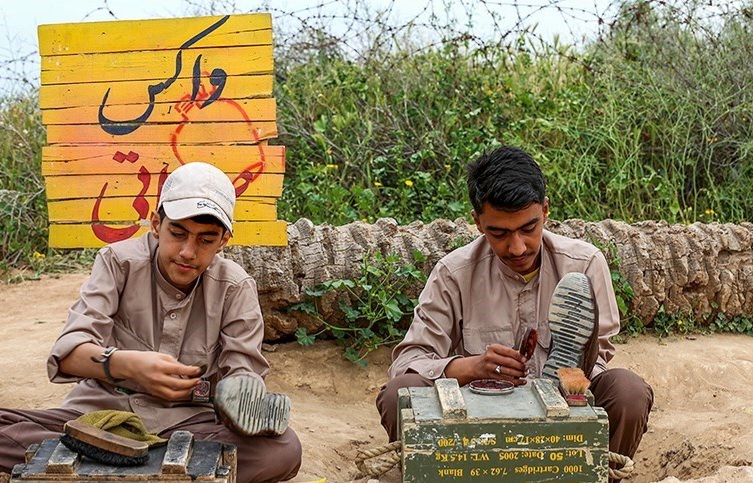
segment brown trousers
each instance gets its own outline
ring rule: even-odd
[[[609,369],[593,378],[590,389],[594,395],[595,404],[603,408],[608,415],[610,436],[609,449],[613,452],[633,458],[644,433],[647,429],[649,414],[653,405],[653,389],[640,377],[625,368]],[[376,404],[381,417],[381,422],[388,434],[390,442],[397,440],[399,436],[397,425],[397,390],[404,387],[425,387],[433,385],[433,381],[414,373],[408,373],[394,378],[382,387],[377,397]]]
[[[159,436],[167,438],[175,431],[184,430],[192,432],[195,438],[201,440],[211,440],[236,445],[238,458],[237,479],[238,483],[270,483],[291,479],[296,475],[300,466],[302,451],[300,442],[296,434],[289,427],[280,437],[247,437],[237,435],[215,420],[214,413],[201,413],[159,434]],[[57,408],[42,410],[26,410],[0,409],[0,471],[10,473],[14,465],[24,461],[24,452],[29,445],[60,436],[64,423],[79,416],[83,413],[68,409]]]

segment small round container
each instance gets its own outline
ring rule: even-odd
[[[468,386],[471,392],[482,395],[503,395],[512,393],[514,389],[514,384],[507,381],[491,379],[482,379],[480,380],[472,381]]]

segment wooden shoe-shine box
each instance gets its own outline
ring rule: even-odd
[[[173,434],[166,445],[150,449],[148,462],[140,466],[122,467],[106,465],[84,457],[68,449],[57,439],[48,439],[37,445],[33,445],[27,451],[25,463],[16,465],[12,470],[11,483],[116,482],[126,483],[141,482],[157,483],[162,482],[180,483],[199,482],[224,483],[236,483],[237,459],[237,450],[235,446],[213,441],[194,440],[192,433],[185,431],[178,431]]]

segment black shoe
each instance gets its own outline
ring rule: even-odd
[[[548,320],[552,338],[550,352],[542,370],[542,376],[558,380],[557,369],[565,367],[581,368],[588,377],[592,372],[598,353],[598,311],[590,282],[585,274],[573,272],[565,275],[557,285],[552,296],[548,316]]]
[[[257,435],[281,435],[287,429],[290,413],[290,400],[288,396],[274,393],[267,393],[263,382],[256,378],[246,375],[230,376],[218,383],[215,398],[215,410],[221,422],[235,433],[248,436]]]

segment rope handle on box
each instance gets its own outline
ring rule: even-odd
[[[361,473],[357,478],[370,477],[378,477],[400,463],[401,459],[402,445],[402,441],[396,441],[385,445],[371,449],[359,450],[354,462]],[[627,478],[634,469],[634,463],[632,459],[626,456],[617,453],[609,452],[608,459],[610,463],[618,463],[621,467],[614,469],[609,467],[609,479],[618,479]],[[371,466],[367,466],[366,461],[377,458],[384,455],[388,455],[381,459],[371,462]]]

